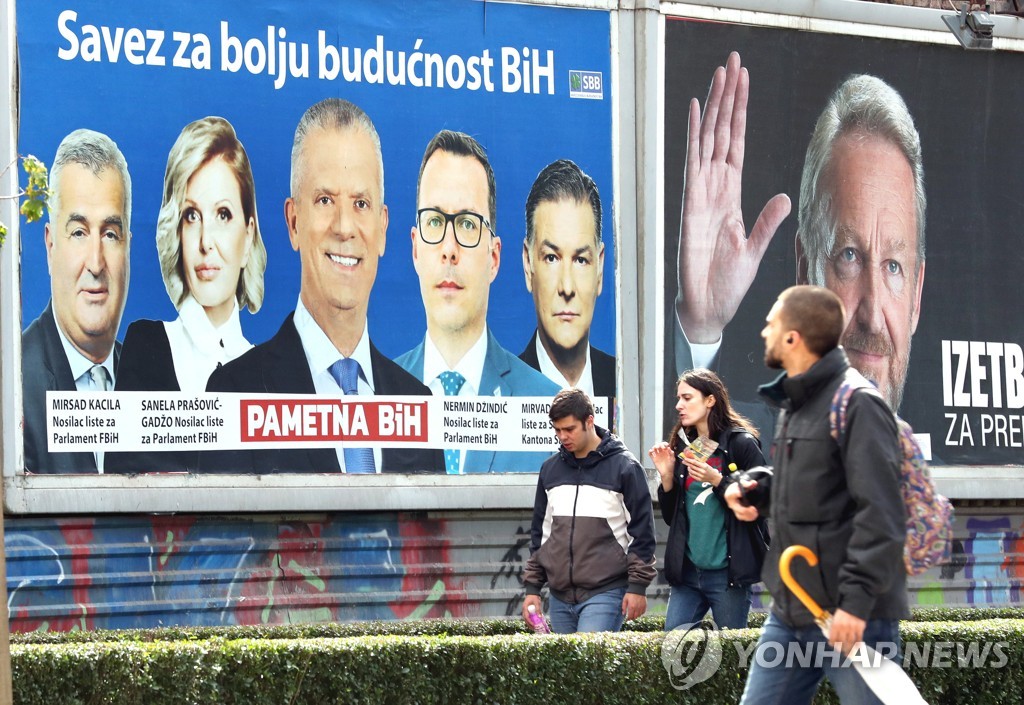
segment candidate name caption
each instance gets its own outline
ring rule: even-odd
[[[116,414],[121,409],[119,400],[106,397],[89,395],[77,398],[54,399],[51,403],[51,425],[54,430],[51,441],[56,446],[71,444],[110,444],[119,442],[119,433],[113,429],[117,429]],[[110,415],[103,412],[115,412]],[[76,412],[71,415],[65,412]]]
[[[53,432],[53,443],[57,445],[71,443],[117,443],[120,435],[115,431],[106,429],[116,429],[115,419],[110,417],[88,416],[74,416],[70,417],[56,415],[52,416],[52,428],[62,430]]]
[[[541,446],[550,445],[558,446],[558,439],[552,432],[550,423],[545,420],[539,420],[534,418],[524,417],[521,423],[522,430],[531,433],[523,433],[521,437],[521,443],[524,445],[539,445]]]
[[[468,407],[472,409],[472,402],[461,403],[452,401],[445,401],[446,414],[443,419],[443,426],[445,430],[443,436],[445,443],[456,444],[481,444],[495,447],[499,442],[499,437],[494,431],[499,429],[498,419],[474,415],[459,415],[451,413],[454,409],[463,410]],[[463,431],[482,431],[487,430],[492,432],[474,433],[467,433]],[[502,408],[507,412],[507,404]],[[485,403],[480,407],[487,407]]]
[[[140,423],[143,429],[165,429],[141,434],[140,441],[142,445],[189,444],[204,444],[217,443],[219,436],[216,430],[225,427],[225,421],[217,412],[221,411],[221,403],[219,398],[183,398],[181,399],[144,399],[141,403],[141,415]],[[187,433],[174,432],[180,429]]]

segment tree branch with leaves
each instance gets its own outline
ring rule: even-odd
[[[47,200],[50,194],[48,186],[48,170],[44,163],[31,154],[24,157],[19,157],[6,166],[0,174],[0,179],[20,160],[28,180],[25,188],[12,195],[0,196],[0,200],[23,199],[20,206],[20,212],[27,222],[31,223],[41,219],[45,213]],[[4,244],[7,234],[7,226],[0,220],[0,247]]]

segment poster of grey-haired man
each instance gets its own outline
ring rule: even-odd
[[[45,396],[47,391],[108,391],[114,388],[120,345],[116,338],[128,291],[130,260],[131,180],[125,158],[115,143],[105,134],[80,128],[67,135],[57,148],[50,174],[49,218],[44,230],[48,271],[50,275],[50,300],[44,310],[22,333],[25,471],[33,473],[101,473],[105,462],[102,452],[48,452]]]
[[[666,172],[666,271],[677,275],[666,285],[666,329],[673,344],[666,361],[674,374],[699,365],[715,368],[733,391],[739,407],[756,422],[769,442],[775,420],[756,399],[756,385],[766,381],[757,336],[764,322],[755,305],[795,282],[823,285],[839,295],[847,312],[842,341],[851,363],[875,383],[887,401],[929,439],[936,455],[973,463],[1013,451],[1012,433],[998,434],[997,412],[1013,394],[1013,363],[1020,348],[999,319],[1017,311],[1001,311],[1003,279],[1019,276],[998,242],[999,227],[1010,228],[1009,214],[990,193],[979,193],[972,210],[985,218],[966,219],[956,197],[966,183],[990,181],[989,171],[1010,157],[990,152],[988,163],[960,154],[960,125],[979,119],[989,131],[1002,132],[998,115],[1009,109],[1014,97],[989,95],[986,110],[972,114],[964,101],[946,101],[936,84],[939,66],[964,71],[945,48],[861,37],[811,34],[722,24],[700,27],[715,35],[696,37],[696,22],[673,21],[666,36],[666,163],[682,166]],[[958,280],[969,284],[970,300],[989,301],[954,334],[944,313],[964,300],[941,288],[925,294],[927,250],[929,282]],[[960,420],[975,427],[953,435],[941,409],[980,384],[989,393],[984,399],[990,413]],[[957,341],[995,341],[989,370],[957,383]],[[779,34],[802,47],[799,61],[780,51]],[[1003,64],[1017,58],[997,55],[972,61]],[[1006,167],[999,173],[1019,182],[1019,171]],[[909,64],[930,67],[910,72],[892,70]],[[765,72],[747,67],[784,66],[784,71]],[[997,431],[979,439],[994,423]]]

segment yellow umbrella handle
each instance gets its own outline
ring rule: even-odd
[[[818,559],[815,553],[807,547],[802,545],[794,545],[786,548],[780,559],[779,572],[784,583],[819,622],[827,619],[831,616],[827,611],[822,609],[806,591],[795,579],[791,574],[790,564],[794,557],[803,557],[811,567],[818,564]]]

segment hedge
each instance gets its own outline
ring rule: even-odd
[[[153,629],[79,631],[67,632],[31,632],[11,634],[11,644],[110,642],[191,641],[219,638],[228,640],[243,639],[302,639],[354,637],[371,635],[416,636],[477,636],[523,634],[531,632],[521,618],[504,617],[485,619],[438,619],[399,621],[370,621],[343,623],[313,623],[282,625],[254,625],[215,627],[168,627]],[[926,608],[914,610],[909,621],[974,621],[992,619],[1024,619],[1024,608]],[[664,616],[652,615],[625,623],[624,632],[662,632],[664,627]],[[766,614],[751,612],[748,621],[748,627],[761,628]]]
[[[330,638],[229,639],[219,636],[181,641],[154,640],[88,641],[76,643],[11,645],[15,701],[21,705],[101,704],[134,705],[204,705],[208,704],[291,705],[337,703],[428,703],[449,704],[504,703],[525,705],[576,702],[632,705],[669,702],[710,704],[738,702],[746,676],[740,654],[749,654],[759,633],[755,629],[722,632],[722,667],[710,678],[686,690],[676,690],[661,659],[665,633],[645,632],[539,637],[528,633],[491,636],[373,636]],[[913,662],[907,668],[928,702],[934,705],[969,702],[981,704],[1019,702],[1024,685],[1024,620],[994,619],[981,621],[903,622],[902,631],[906,650],[942,642],[998,644],[1005,663],[994,669],[995,652],[988,668],[927,667]],[[837,703],[834,693],[825,688],[816,703]]]

